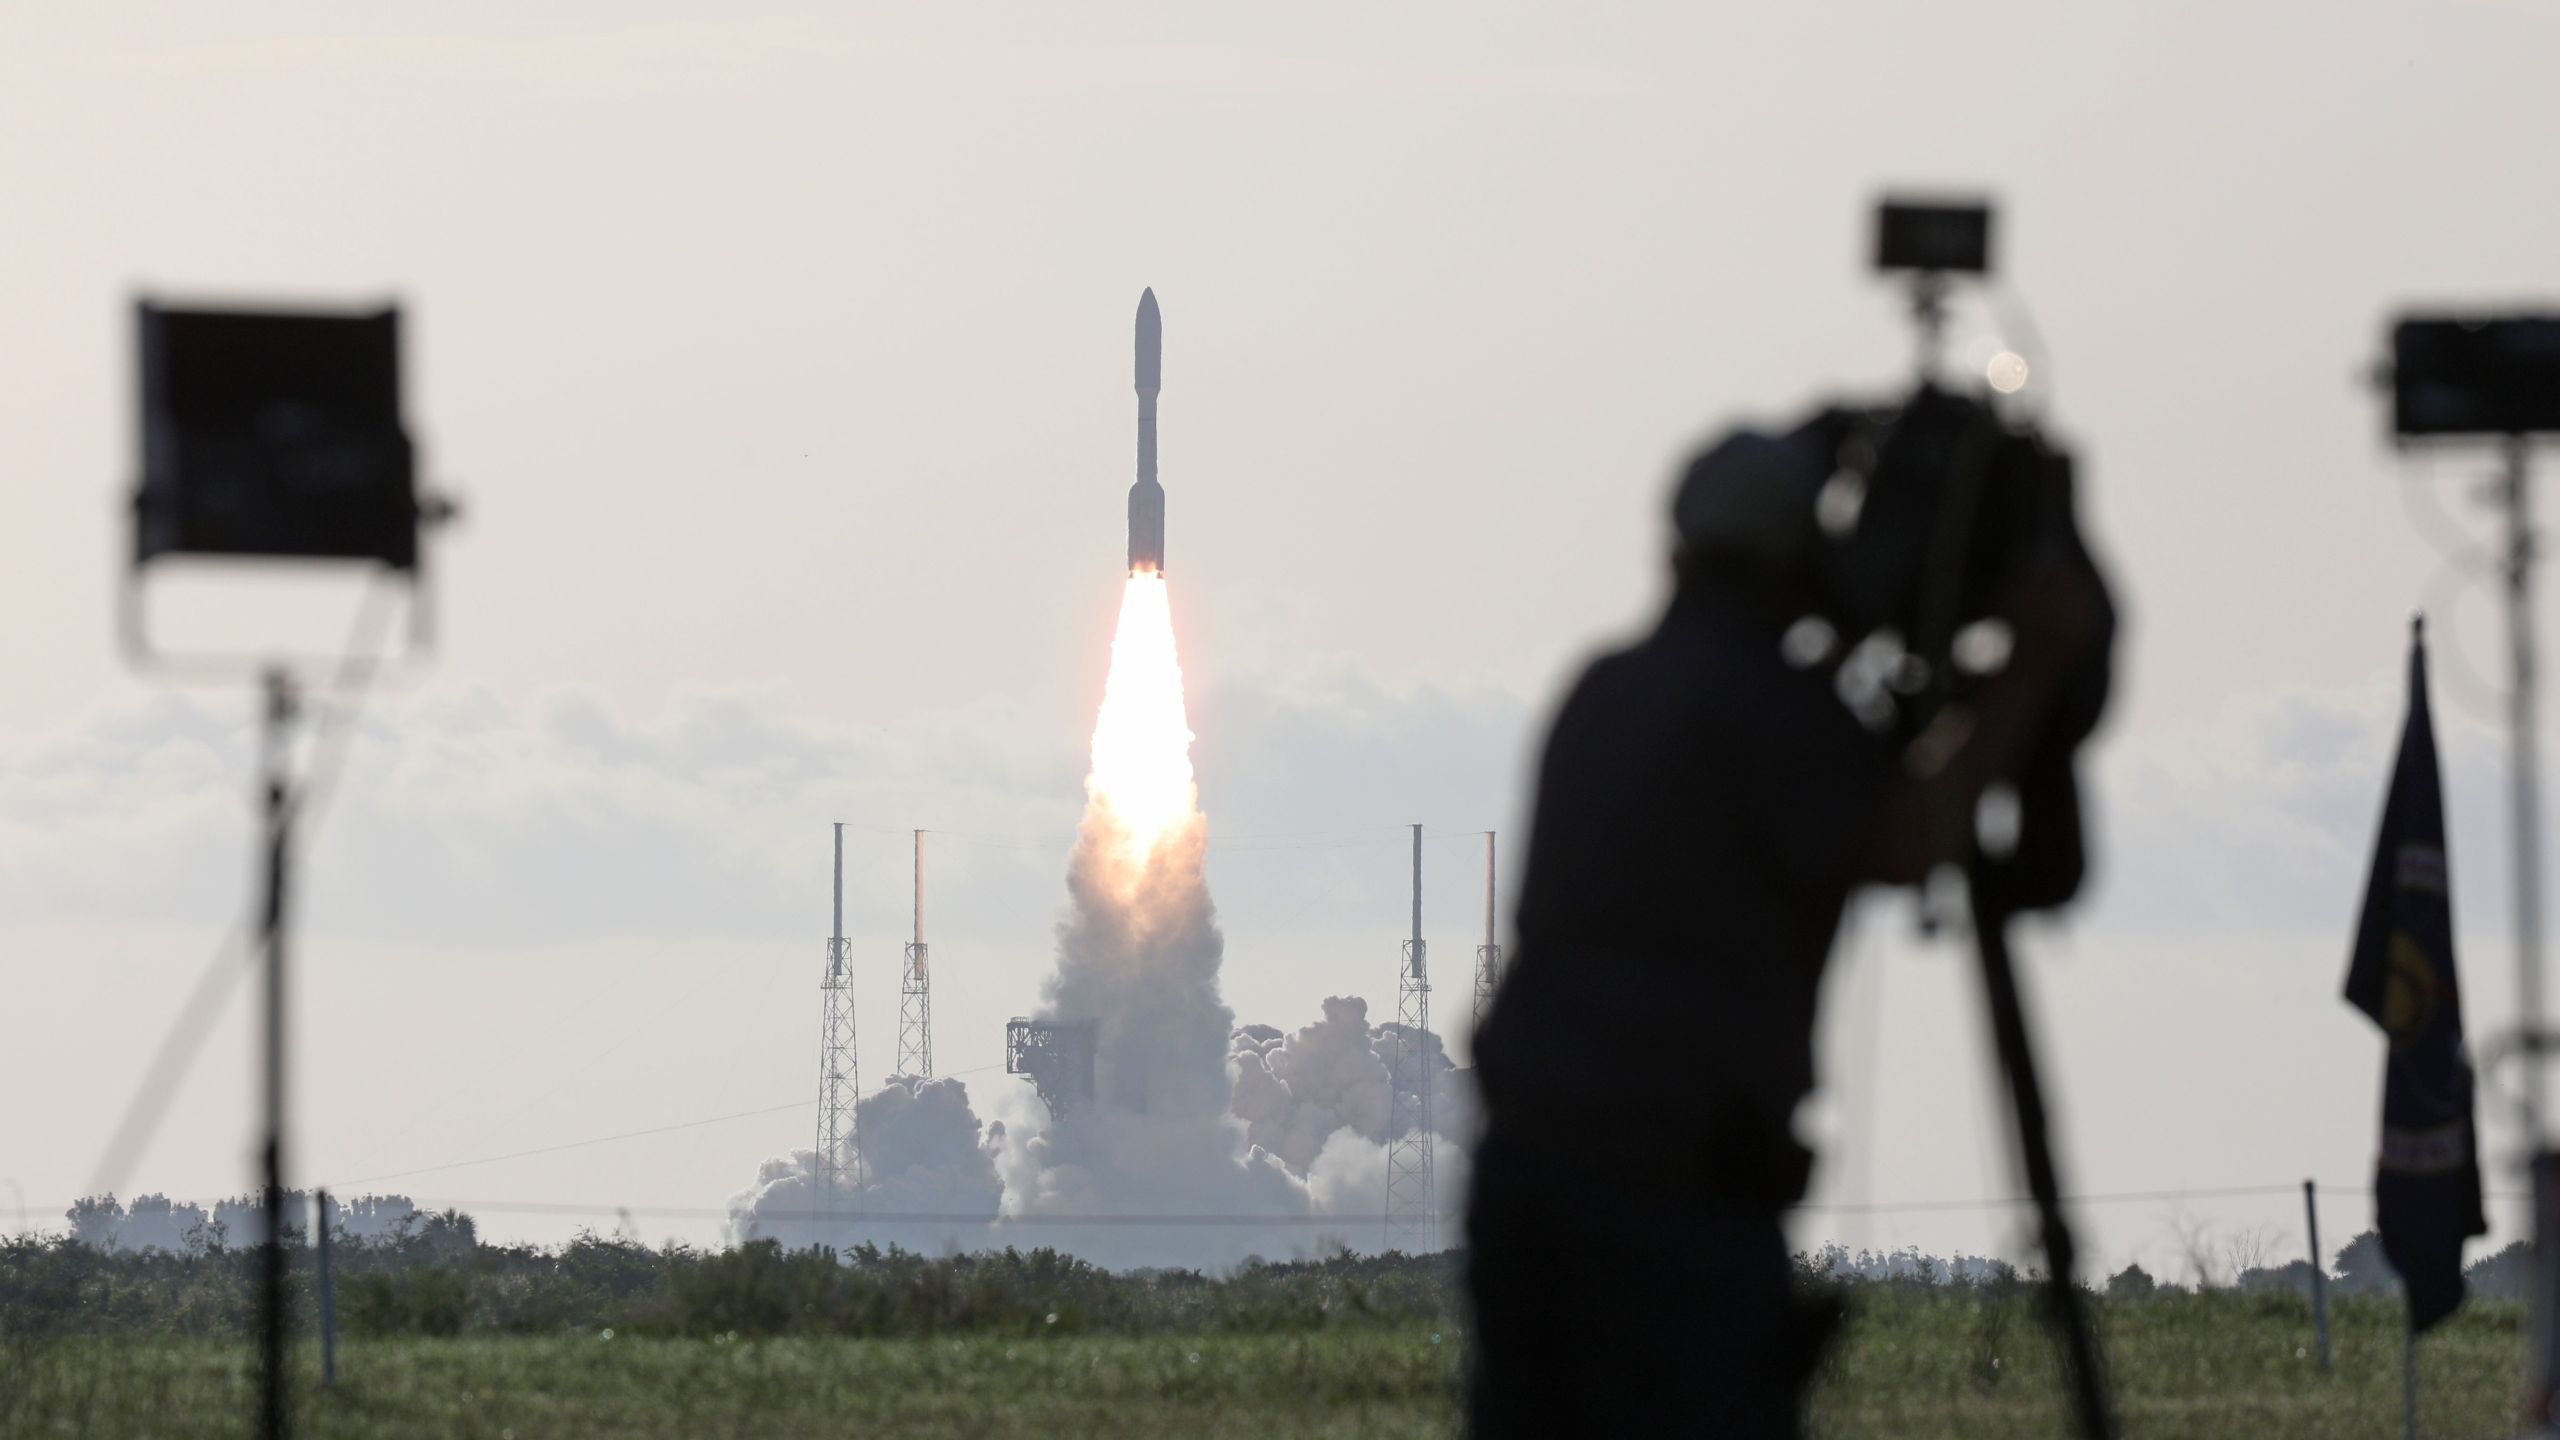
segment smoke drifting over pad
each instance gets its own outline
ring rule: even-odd
[[[1402,1028],[1391,1023],[1373,1027],[1366,1021],[1367,1001],[1356,997],[1330,997],[1323,1002],[1324,1018],[1287,1036],[1271,1026],[1250,1025],[1233,1032],[1233,1114],[1245,1124],[1248,1143],[1277,1157],[1295,1176],[1308,1177],[1338,1135],[1380,1147],[1387,1141],[1391,1110],[1390,1076]],[[1431,1078],[1433,1129],[1445,1142],[1469,1136],[1471,1095],[1462,1075],[1452,1066],[1437,1036],[1425,1032],[1417,1042],[1427,1058],[1422,1071]]]
[[[1234,1021],[1218,990],[1223,944],[1203,874],[1206,834],[1189,757],[1191,740],[1165,582],[1159,575],[1132,575],[1127,582],[1110,671],[1095,728],[1087,810],[1068,867],[1069,911],[1059,924],[1057,969],[1045,988],[1041,1018],[1095,1023],[1095,1106],[1039,1128],[1019,1127],[1002,1160],[1008,1218],[1169,1214],[1272,1217],[1284,1227],[1308,1214],[1303,1190],[1276,1159],[1247,1149],[1229,1112],[1228,1040]],[[1068,1226],[1033,1243],[1063,1244],[1105,1263],[1205,1263],[1236,1258],[1273,1240],[1243,1227],[1206,1227],[1182,1234]]]
[[[1198,802],[1168,591],[1161,575],[1129,579],[1094,740],[1087,810],[1069,866],[1070,911],[1059,926],[1058,966],[1044,993],[1043,1018],[1096,1024],[1094,1107],[1015,1127],[1000,1160],[1009,1222],[1068,1221],[1027,1231],[1018,1243],[1059,1244],[1106,1264],[1228,1264],[1249,1254],[1306,1254],[1325,1242],[1373,1244],[1384,1202],[1389,1035],[1368,1026],[1363,1000],[1327,1000],[1324,1019],[1290,1036],[1264,1025],[1237,1029],[1218,987],[1223,946],[1203,868],[1209,833]],[[1078,1226],[1072,1216],[1213,1215],[1231,1223],[1178,1227]],[[1435,1039],[1425,1037],[1445,1116],[1464,1116],[1462,1089]],[[1451,1211],[1464,1170],[1463,1158],[1442,1172]]]
[[[881,1089],[857,1102],[857,1125],[862,1147],[861,1166],[844,1165],[843,1176],[863,1175],[860,1185],[846,1184],[831,1198],[819,1182],[816,1152],[804,1149],[763,1164],[753,1185],[729,1201],[731,1240],[774,1239],[794,1250],[822,1244],[844,1249],[863,1242],[927,1251],[981,1248],[985,1223],[968,1217],[994,1217],[1000,1197],[992,1155],[1003,1139],[1003,1126],[982,1126],[960,1080],[892,1076]],[[954,1217],[929,1221],[867,1219],[872,1215]]]
[[[1074,1035],[1072,1076],[1048,1075],[1052,1107],[1015,1080],[997,1105],[1011,1120],[983,1129],[959,1082],[899,1080],[858,1107],[862,1182],[852,1194],[826,1195],[812,1151],[767,1163],[755,1186],[732,1202],[734,1238],[773,1237],[793,1246],[895,1241],[913,1247],[1055,1246],[1104,1265],[1227,1265],[1251,1255],[1302,1256],[1327,1246],[1373,1247],[1383,1228],[1391,1118],[1390,1059],[1402,1047],[1400,1026],[1369,1026],[1364,1000],[1329,998],[1321,1020],[1290,1035],[1269,1026],[1238,1027],[1219,990],[1223,945],[1203,868],[1209,836],[1199,799],[1169,590],[1162,571],[1162,493],[1154,481],[1153,407],[1160,374],[1160,332],[1151,291],[1139,309],[1140,481],[1131,493],[1131,563],[1091,745],[1086,808],[1067,867],[1068,910],[1057,927],[1057,961],[1035,1016],[1012,1024],[1011,1037]],[[1418,1036],[1435,1132],[1463,1143],[1469,1096],[1435,1036]],[[1464,1154],[1444,1144],[1436,1173],[1442,1215],[1456,1215],[1466,1169]],[[866,1217],[922,1211],[956,1216],[940,1228]],[[1054,1044],[1040,1052],[1052,1069],[1070,1062]],[[1090,1087],[1082,1073],[1090,1034]]]

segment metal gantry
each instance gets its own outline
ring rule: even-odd
[[[1432,1121],[1433,1058],[1427,1041],[1429,991],[1426,944],[1421,931],[1421,824],[1412,828],[1412,890],[1410,934],[1402,946],[1398,993],[1398,1014],[1390,1056],[1390,1111],[1386,1157],[1385,1248],[1414,1255],[1438,1252]]]
[[[854,1005],[842,915],[843,823],[834,824],[833,922],[821,987],[823,1000],[816,1154],[816,1170],[822,1210],[832,1216],[845,1186],[845,1171],[851,1167],[853,1189],[862,1184],[857,1108],[859,1089]]]
[[[1008,1022],[1006,1041],[1006,1073],[1029,1077],[1054,1123],[1091,1106],[1095,1098],[1096,1021],[1037,1020],[1018,1016]]]
[[[1473,1024],[1480,1029],[1487,1016],[1500,978],[1502,950],[1498,940],[1496,898],[1496,833],[1488,830],[1485,834],[1485,869],[1483,941],[1476,949],[1473,995]]]
[[[914,878],[913,939],[904,946],[898,1050],[896,1073],[928,1079],[932,1078],[931,1017],[929,954],[923,927],[923,830],[914,831]]]

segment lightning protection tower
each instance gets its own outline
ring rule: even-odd
[[[929,955],[923,927],[923,830],[914,831],[914,868],[913,940],[904,946],[897,1073],[930,1079],[932,1074]]]
[[[1485,834],[1485,875],[1483,940],[1476,950],[1473,998],[1473,1023],[1480,1028],[1487,1016],[1500,976],[1502,953],[1498,940],[1496,901],[1496,833],[1488,830]]]
[[[1390,1113],[1387,1151],[1385,1247],[1414,1255],[1438,1252],[1431,1102],[1433,1061],[1427,1044],[1429,983],[1421,919],[1421,824],[1412,829],[1412,889],[1410,933],[1402,948],[1398,997],[1398,1020],[1390,1067]]]
[[[854,1186],[858,1188],[862,1180],[856,1104],[859,1092],[854,1006],[842,914],[843,823],[834,824],[833,921],[821,986],[823,999],[816,1162],[822,1211],[832,1217],[844,1187],[844,1174],[849,1162]]]

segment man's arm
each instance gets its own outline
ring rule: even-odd
[[[1852,874],[1857,881],[1917,884],[1939,865],[1961,860],[1970,849],[1977,808],[1984,790],[2017,776],[2042,730],[2057,693],[2074,666],[2102,636],[2103,600],[2094,592],[2095,580],[2085,570],[2057,557],[2031,563],[2000,612],[2013,637],[2009,662],[1970,704],[1948,707],[1904,753],[1902,774],[1889,784],[1870,825],[1851,851]]]

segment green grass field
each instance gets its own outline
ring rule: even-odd
[[[316,1437],[685,1437],[850,1435],[948,1437],[1447,1435],[1452,1402],[1452,1347],[1422,1336],[1322,1333],[1302,1337],[865,1340],[822,1338],[747,1340],[548,1338],[395,1339],[346,1348],[336,1389],[304,1392],[301,1433]],[[254,1377],[247,1348],[203,1342],[110,1342],[62,1353],[16,1433],[100,1435],[245,1434]]]
[[[2118,1407],[2129,1437],[2258,1437],[2339,1440],[2400,1435],[2401,1311],[2396,1301],[2352,1300],[2332,1306],[2333,1371],[2320,1371],[2308,1304],[2291,1295],[2243,1295],[2225,1291],[2098,1305]],[[1826,1436],[1902,1436],[1973,1440],[2069,1434],[2057,1359],[2028,1296],[1995,1301],[1963,1293],[1871,1292],[1814,1403],[1814,1432]],[[2522,1343],[2516,1306],[2474,1304],[2430,1333],[2420,1350],[2420,1434],[2432,1440],[2511,1437]]]
[[[1360,1325],[1258,1335],[704,1339],[577,1336],[353,1339],[342,1346],[339,1387],[302,1394],[303,1434],[324,1437],[793,1436],[827,1434],[936,1437],[1218,1436],[1450,1436],[1461,1337],[1423,1327]],[[2398,1309],[2375,1301],[2338,1307],[2335,1374],[2319,1372],[2305,1309],[2297,1300],[2220,1293],[2105,1305],[2108,1346],[2130,1437],[2387,1437],[2399,1434]],[[1814,1432],[1821,1436],[2050,1437],[2066,1433],[2051,1353],[2027,1299],[1871,1290],[1814,1403]],[[68,1339],[14,1350],[1,1375],[0,1430],[13,1435],[245,1435],[253,1388],[247,1347],[202,1340]],[[2513,1309],[2483,1308],[2461,1314],[2425,1342],[2420,1433],[2436,1439],[2507,1436],[2519,1339]]]

